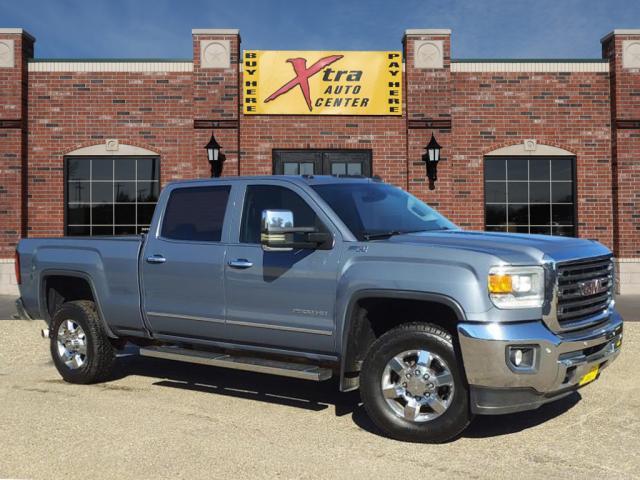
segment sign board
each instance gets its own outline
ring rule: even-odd
[[[249,50],[243,53],[243,77],[244,101],[243,110],[246,115],[287,115],[402,115],[402,53],[397,51],[264,51]]]

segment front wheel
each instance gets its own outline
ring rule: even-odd
[[[50,325],[51,335],[51,354],[56,368],[65,381],[72,383],[85,384],[101,382],[107,379],[111,373],[115,358],[115,349],[103,329],[93,302],[81,300],[64,303],[55,313]]]
[[[471,421],[468,388],[460,370],[460,366],[455,353],[451,335],[438,327],[430,324],[413,323],[402,325],[387,332],[374,342],[365,359],[360,376],[360,391],[365,408],[375,424],[390,436],[399,440],[429,443],[440,443],[451,439],[464,430]]]

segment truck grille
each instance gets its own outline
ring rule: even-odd
[[[613,265],[610,257],[599,257],[589,259],[558,264],[558,292],[557,315],[558,323],[563,330],[569,330],[586,327],[607,319],[604,318],[598,320],[596,316],[606,310],[610,303],[613,292]]]

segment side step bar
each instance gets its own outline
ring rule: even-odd
[[[333,370],[312,365],[293,363],[259,358],[235,356],[227,354],[186,349],[177,347],[140,347],[140,355],[144,356],[213,366],[282,376],[315,381],[322,381],[327,380],[332,377]]]

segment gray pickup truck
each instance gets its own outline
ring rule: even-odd
[[[406,191],[373,179],[320,176],[273,176],[197,180],[169,184],[162,192],[148,235],[128,237],[25,239],[18,244],[17,256],[21,298],[16,305],[24,317],[45,319],[54,364],[66,382],[91,383],[108,379],[118,351],[129,341],[139,346],[141,355],[318,381],[337,377],[341,391],[358,389],[370,418],[391,437],[411,441],[444,442],[458,435],[476,414],[500,414],[533,409],[567,395],[595,379],[618,355],[622,339],[622,319],[614,308],[612,252],[596,241],[575,238],[464,231]]]

